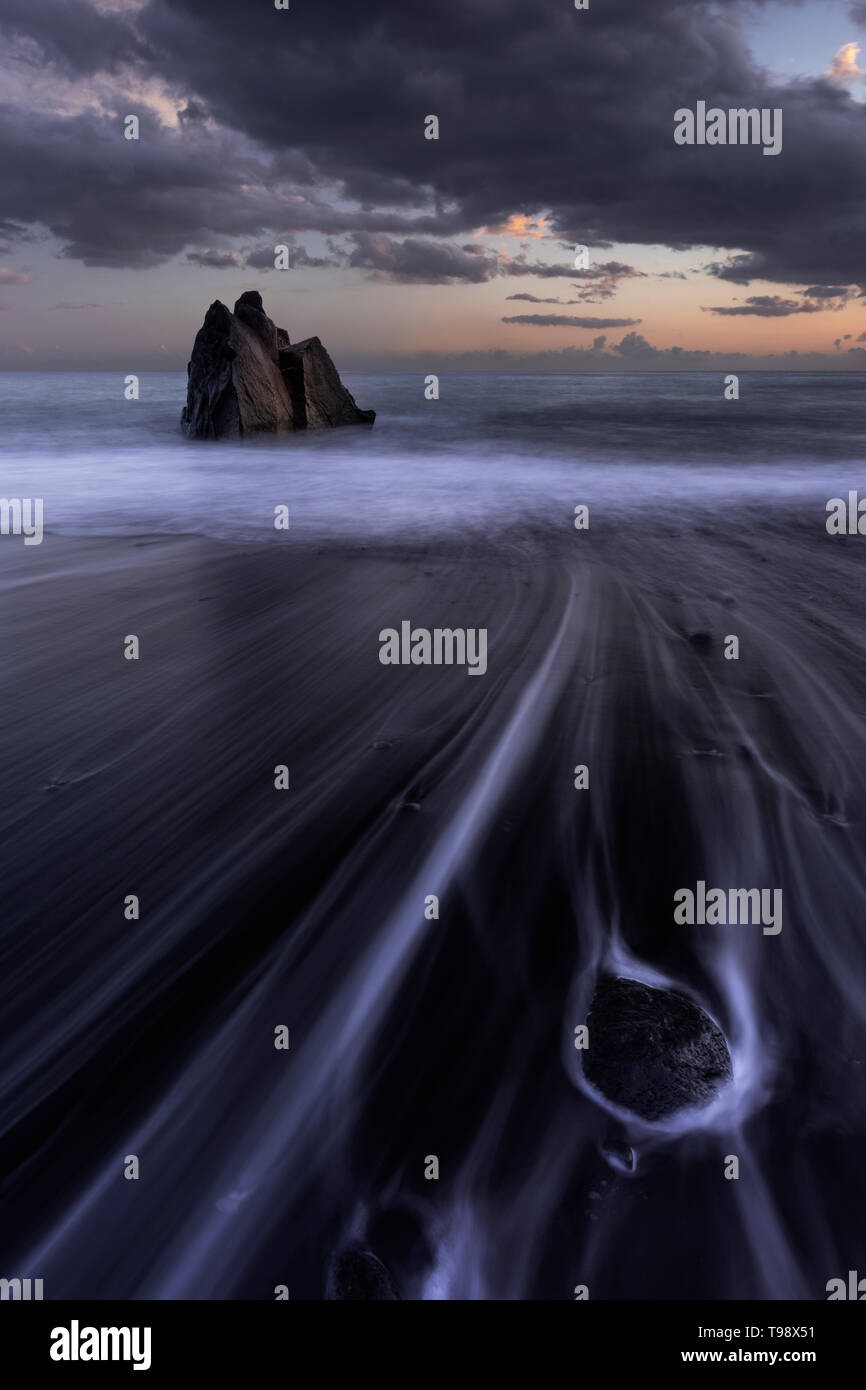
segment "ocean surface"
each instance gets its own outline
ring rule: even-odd
[[[187,386],[184,373],[142,373],[139,401],[125,401],[122,373],[0,373],[0,415],[3,427],[2,487],[5,497],[44,497],[45,529],[71,533],[193,533],[248,540],[273,538],[274,506],[288,505],[292,529],[312,535],[403,536],[566,520],[577,503],[595,503],[608,516],[640,510],[713,509],[750,502],[779,506],[790,500],[823,505],[860,481],[866,448],[866,395],[860,374],[742,374],[739,401],[724,400],[724,374],[442,375],[438,401],[426,401],[421,374],[347,374],[345,380],[360,406],[379,412],[374,427],[200,445],[181,438],[178,424]]]

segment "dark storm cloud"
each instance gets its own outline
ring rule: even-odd
[[[765,257],[749,253],[730,255],[725,261],[713,262],[702,267],[703,273],[728,282],[740,285],[748,285],[754,278],[763,278],[763,272],[769,268]]]
[[[850,292],[850,286],[813,286],[799,291],[803,296],[813,299],[828,299],[846,298]]]
[[[557,298],[541,298],[529,293],[518,293],[506,296],[507,301],[523,301],[538,304],[561,304],[564,302]]]
[[[618,280],[632,278],[645,278],[645,274],[634,267],[617,261],[607,261],[582,270],[571,270],[572,279],[587,282],[593,282],[603,280]]]
[[[514,277],[532,276],[542,278],[573,278],[577,272],[572,264],[554,264],[530,261],[524,253],[519,256],[503,261],[500,270],[503,275]]]
[[[566,327],[598,330],[624,327],[640,323],[641,319],[629,318],[606,318],[553,315],[518,315],[501,318],[503,323],[510,324],[514,323],[545,327]]]
[[[188,252],[186,260],[203,268],[216,269],[238,267],[238,258],[232,253],[225,253],[209,250]]]
[[[46,226],[63,244],[63,254],[91,265],[141,267],[156,265],[190,245],[205,243],[216,226],[224,236],[260,234],[270,220],[275,200],[261,182],[261,170],[252,155],[239,153],[234,141],[222,134],[198,132],[181,140],[164,130],[153,115],[141,107],[141,140],[124,141],[121,118],[109,122],[89,113],[66,118],[35,114],[23,125],[18,112],[0,107],[0,148],[3,152],[0,197],[4,208],[24,222]],[[249,189],[245,198],[236,197],[236,185],[243,181]]]
[[[459,247],[451,243],[415,238],[398,241],[386,236],[360,232],[353,236],[354,247],[347,259],[348,266],[372,271],[374,277],[403,283],[449,284],[459,282],[481,283],[495,273],[497,259],[489,255],[481,245]]]
[[[178,118],[181,124],[184,125],[189,122],[201,122],[207,120],[207,113],[204,107],[199,103],[191,99],[184,107],[178,110]]]
[[[320,257],[310,255],[303,246],[294,244],[292,236],[288,235],[284,240],[278,239],[272,244],[249,251],[245,256],[244,263],[248,268],[266,271],[275,269],[275,261],[276,245],[289,245],[291,269],[305,267],[312,268],[336,267],[343,264],[345,259],[334,256]]]
[[[353,248],[344,261],[349,267],[366,269],[374,273],[374,277],[401,283],[447,284],[460,282],[481,283],[497,277],[579,278],[590,283],[573,285],[581,301],[591,302],[612,297],[622,279],[641,275],[635,268],[616,262],[608,262],[584,271],[578,271],[571,265],[530,261],[525,254],[511,258],[492,252],[477,242],[459,245],[430,239],[408,238],[400,241],[383,234],[356,232],[351,237]]]
[[[0,34],[15,39],[28,39],[36,44],[44,58],[68,74],[88,76],[100,71],[113,71],[121,63],[148,59],[147,47],[124,14],[101,12],[85,0],[3,0],[0,9]]]
[[[540,270],[516,259],[506,268],[435,243],[505,222],[512,214],[548,212],[551,235],[566,244],[642,243],[685,249],[697,245],[742,248],[745,255],[713,272],[738,284],[757,278],[799,285],[861,283],[862,210],[866,168],[861,107],[840,87],[818,78],[777,87],[752,63],[736,26],[744,8],[735,0],[700,5],[691,0],[611,0],[580,13],[563,0],[443,0],[434,7],[406,5],[404,0],[336,0],[286,11],[229,0],[150,0],[137,16],[96,16],[91,5],[4,0],[6,28],[29,37],[51,61],[73,73],[110,72],[131,61],[139,79],[160,78],[187,114],[174,134],[145,129],[135,154],[96,133],[99,157],[87,145],[80,117],[60,121],[35,139],[28,120],[6,123],[0,135],[0,159],[13,178],[1,191],[8,219],[42,223],[67,244],[67,253],[94,264],[146,266],[196,244],[288,226],[325,232],[403,235],[405,242],[383,250],[360,239],[349,262],[383,278],[444,284],[508,275],[575,273],[568,267]],[[673,113],[701,98],[721,106],[783,107],[785,148],[775,160],[750,147],[678,147],[673,140]],[[192,114],[202,109],[227,133],[206,143]],[[440,119],[440,140],[423,139],[424,117],[432,112]],[[303,195],[285,216],[292,192]]]
[[[275,253],[275,245],[269,245],[253,250],[246,255],[245,262],[246,267],[264,271],[274,269]]]
[[[731,306],[702,306],[703,310],[718,316],[738,317],[743,316],[754,316],[766,318],[776,318],[805,313],[821,312],[826,306],[807,302],[803,303],[774,295],[775,296],[751,296],[743,304]]]
[[[665,357],[671,355],[679,356],[684,350],[675,347],[668,353],[651,345],[642,335],[633,332],[625,335],[623,339],[612,347],[612,351],[622,357],[630,358]],[[710,357],[710,352],[698,351],[685,354],[689,357],[696,358]]]

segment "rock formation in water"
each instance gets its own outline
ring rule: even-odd
[[[669,990],[652,988],[630,979],[602,975],[596,987],[588,1016],[589,1046],[583,1057],[584,1076],[612,1103],[649,1121],[659,1120],[679,1110],[708,1103],[733,1073],[725,1036],[705,1012],[685,996]]]
[[[256,290],[242,293],[232,312],[218,300],[211,305],[197,334],[188,368],[187,403],[181,415],[181,429],[188,438],[238,437],[249,434],[374,422],[375,411],[359,409],[350,393],[344,388],[332,360],[316,336],[291,345],[287,331],[276,326],[263,309],[261,296]]]

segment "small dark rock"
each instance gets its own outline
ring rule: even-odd
[[[697,631],[689,635],[688,640],[691,645],[699,649],[706,649],[711,646],[713,640],[711,634],[704,631]]]
[[[602,975],[597,985],[588,1016],[589,1044],[582,1064],[587,1080],[615,1105],[653,1122],[680,1110],[709,1103],[733,1073],[725,1036],[705,1012],[684,995],[665,989],[655,989],[630,979]]]
[[[378,1258],[358,1242],[353,1242],[343,1247],[332,1256],[328,1272],[326,1290],[326,1301],[400,1301],[400,1296],[395,1289],[389,1272]]]

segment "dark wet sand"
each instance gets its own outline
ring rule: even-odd
[[[329,1251],[352,1235],[370,1240],[407,1297],[568,1299],[579,1282],[595,1297],[823,1298],[826,1281],[862,1264],[866,938],[862,932],[866,680],[861,537],[830,542],[818,516],[604,525],[587,535],[513,535],[416,546],[284,543],[236,546],[190,537],[105,540],[47,536],[41,548],[0,541],[3,582],[3,1094],[0,1134],[3,1269],[45,1279],[45,1297],[265,1298],[284,1282],[294,1298],[322,1298]],[[600,967],[627,963],[692,992],[725,1028],[735,1059],[735,1086],[714,1126],[648,1134],[625,1125],[582,1091],[572,1040]],[[696,882],[784,889],[784,929],[674,927],[673,892]],[[487,627],[488,670],[382,667],[377,633],[407,618],[416,626]],[[609,1134],[636,1143],[635,1175],[614,1173],[598,1151]],[[741,1155],[740,1182],[723,1180],[724,1155]],[[123,1158],[140,1155],[141,1180],[123,1181]],[[573,790],[575,764],[590,766],[590,792]],[[740,636],[740,662],[723,660],[724,636]],[[291,1027],[289,1054],[273,1049],[274,1027]],[[121,657],[128,633],[142,642],[138,663]],[[291,790],[274,790],[275,765],[289,765]],[[140,896],[141,921],[123,919],[128,893]],[[440,1181],[423,1179],[428,1154],[440,1157]],[[424,919],[427,895],[440,896],[440,920]]]

